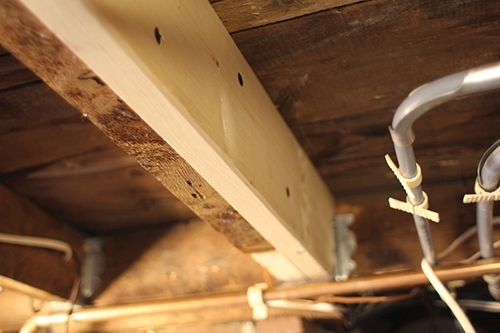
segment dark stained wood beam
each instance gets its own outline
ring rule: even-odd
[[[68,262],[63,259],[64,255],[60,252],[34,247],[6,244],[0,242],[0,275],[13,279],[61,297],[65,299],[69,298],[76,278],[79,274],[79,259],[74,259]],[[66,242],[72,246],[76,258],[82,258],[81,245],[84,236],[77,231],[53,219],[28,200],[16,194],[4,186],[0,186],[0,214],[2,221],[0,228],[1,233],[50,238]]]
[[[324,0],[320,1],[314,0],[250,0],[210,0],[213,7],[229,32],[231,33],[283,21],[306,15],[312,14],[317,12],[345,6],[366,0]]]
[[[498,60],[500,27],[498,0],[438,2],[373,0],[347,6],[339,10],[323,11],[291,20],[234,33],[232,36],[284,117],[330,187],[337,198],[369,192],[389,190],[399,186],[385,164],[383,155],[394,152],[388,130],[395,110],[411,91],[421,85],[449,74]],[[426,115],[415,123],[417,161],[422,165],[425,186],[430,183],[474,179],[479,156],[498,138],[500,100],[497,92],[465,98],[442,106]]]
[[[2,54],[2,49],[0,49],[0,90],[7,89],[21,84],[25,84],[30,83],[36,81],[41,81],[33,72],[28,69],[18,60],[12,55],[7,53]]]

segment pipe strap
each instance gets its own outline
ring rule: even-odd
[[[496,191],[489,192],[483,189],[480,184],[478,179],[476,179],[475,185],[474,189],[476,194],[468,194],[464,195],[463,199],[463,203],[475,203],[483,201],[500,201],[500,187],[495,190]]]
[[[262,320],[267,319],[268,315],[268,308],[264,301],[262,292],[268,287],[266,283],[259,283],[251,286],[247,289],[247,298],[249,306],[251,307],[253,312],[253,316],[252,316],[254,320]]]
[[[403,202],[399,200],[389,197],[389,205],[391,208],[422,217],[437,223],[440,221],[439,213],[429,210],[428,209],[428,198],[427,193],[423,192],[424,201],[419,205],[413,205],[408,197],[407,202]]]
[[[415,176],[411,178],[407,178],[403,175],[401,171],[395,164],[391,158],[387,153],[385,157],[387,163],[389,167],[393,172],[405,191],[411,202],[414,203],[416,200],[415,196],[411,190],[412,189],[418,187],[422,182],[422,174],[420,166],[416,163],[417,171]]]

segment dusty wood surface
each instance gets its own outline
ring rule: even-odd
[[[65,158],[61,161],[0,178],[5,184],[40,204],[44,209],[60,219],[69,222],[81,230],[100,234],[114,232],[124,229],[152,225],[167,224],[196,216],[169,192],[153,177],[146,171],[138,165],[135,159],[127,155],[117,148],[112,148]]]
[[[254,0],[250,1],[246,0],[209,0],[213,7],[229,32],[235,32],[295,18],[306,15],[359,2],[365,0],[324,0],[320,1],[312,0]]]
[[[104,285],[111,284],[95,299],[95,303],[100,305],[128,303],[156,299],[164,299],[212,292],[241,290],[256,283],[263,282],[266,277],[265,271],[246,254],[233,247],[223,236],[216,232],[207,224],[197,219],[180,223],[167,228],[155,228],[150,230],[119,234],[105,238],[105,249],[107,257],[107,270],[103,276]]]
[[[5,50],[6,54],[2,54],[2,50],[0,48],[0,90],[8,89],[17,85],[30,83],[36,81],[41,81],[33,72],[29,70],[19,61]]]
[[[69,223],[83,231],[95,233],[132,227],[139,225],[164,224],[192,217],[193,213],[167,191],[155,179],[142,169],[134,159],[126,154],[111,141],[87,119],[60,97],[10,54],[0,58],[0,72],[5,73],[24,73],[20,75],[8,75],[1,78],[6,89],[0,90],[0,174],[0,180],[16,191],[30,198],[58,219]]]
[[[0,153],[2,157],[0,164],[0,174],[5,174],[25,169],[42,166],[59,161],[62,159],[105,149],[111,149],[116,146],[109,140],[87,120],[80,115],[60,97],[44,84],[38,83],[34,85],[17,87],[16,89],[0,91],[0,117],[2,121],[0,127]]]
[[[395,3],[382,0],[376,0],[314,14],[233,34],[235,40],[284,117],[330,186],[336,197],[393,188],[398,184],[388,178],[383,155],[393,150],[387,129],[395,110],[411,91],[420,85],[451,73],[498,60],[500,45],[496,40],[500,30],[500,11],[497,1],[473,1],[435,2],[408,1]],[[473,177],[479,155],[498,138],[500,119],[497,111],[500,101],[496,93],[447,104],[416,122],[416,154],[424,172],[424,181],[441,182]]]
[[[78,259],[65,262],[62,253],[50,250],[24,246],[0,243],[0,252],[2,260],[0,262],[0,275],[13,279],[64,298],[68,298],[72,289],[74,281],[79,272]],[[52,238],[69,243],[75,253],[76,258],[81,258],[82,253],[80,248],[83,237],[79,232],[53,219],[29,201],[0,185],[0,216],[2,216],[2,223],[0,223],[0,232],[4,233],[40,237]]]
[[[81,62],[77,59],[62,45],[60,41],[33,17],[27,14],[26,10],[15,1],[3,2],[0,12],[2,18],[0,42],[9,48],[12,52],[45,81],[57,92],[78,109],[117,144],[129,154],[135,157],[142,166],[151,173],[178,198],[217,230],[227,236],[236,246],[245,251],[257,251],[271,248],[236,211],[167,144],[106,86]],[[14,28],[20,21],[23,25],[23,29]],[[42,31],[45,38],[38,37]]]
[[[385,204],[389,194],[402,200],[403,194],[382,158],[385,153],[393,153],[387,129],[395,109],[410,91],[420,84],[446,74],[494,60],[498,50],[496,39],[499,26],[497,5],[494,1],[441,3],[408,2],[396,4],[378,0],[354,5],[338,10],[325,11],[296,19],[238,33],[233,36],[296,134],[341,202],[348,204],[341,210],[358,212],[359,216],[353,228],[358,235],[359,247],[355,257],[358,263],[358,272],[417,266],[421,254],[413,223],[407,214],[390,210]],[[459,204],[462,193],[470,192],[478,160],[483,151],[499,137],[498,95],[493,93],[450,103],[427,115],[416,123],[416,154],[424,173],[424,185],[430,197],[431,207],[445,215],[441,224],[432,227],[438,249],[442,249],[474,222],[474,207]],[[449,259],[458,260],[474,252],[478,246],[473,239]],[[97,90],[98,83],[86,79],[85,86]],[[1,73],[19,70],[15,63],[13,68]],[[75,74],[61,72],[74,78]]]
[[[403,200],[405,195],[402,189],[397,191],[391,191],[343,198],[338,208],[338,212],[353,212],[356,216],[356,223],[350,228],[356,233],[358,248],[353,257],[358,265],[356,274],[387,270],[413,267],[418,268],[423,255],[416,232],[412,216],[402,212],[390,209],[387,202],[389,196]],[[429,198],[430,208],[440,213],[442,221],[438,224],[432,223],[431,228],[437,252],[441,252],[461,234],[469,228],[475,225],[475,206],[462,203],[463,195],[472,191],[473,182],[458,182],[431,186],[426,187]],[[465,243],[443,261],[456,262],[469,257],[478,251],[477,237],[473,237]],[[495,232],[495,240],[500,237],[500,229]]]
[[[145,121],[189,163],[272,245],[297,267],[306,279],[327,276],[333,269],[333,231],[331,225],[333,202],[328,189],[293,136],[218,18],[208,3],[178,2],[139,4],[133,1],[116,3],[97,1],[91,3],[75,2],[67,6],[53,1],[48,7],[35,1],[21,1],[62,39],[65,45],[84,61],[133,109],[137,118]],[[130,19],[134,19],[135,25],[130,25]]]

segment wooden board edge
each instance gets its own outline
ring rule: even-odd
[[[25,0],[24,4],[40,18],[133,109],[132,113],[119,114],[134,121],[143,120],[152,127],[159,138],[166,141],[232,206],[268,241],[309,278],[325,276],[333,269],[333,231],[329,225],[333,213],[333,201],[326,186],[296,141],[234,43],[208,4],[203,8],[193,2],[138,4],[132,1],[123,3],[82,1],[63,5],[55,1],[48,4]],[[146,159],[153,155],[150,150],[151,142],[142,145],[143,138],[131,138],[128,132],[127,144],[137,144],[137,151],[147,151]],[[163,38],[172,41],[180,37],[183,42],[168,49],[160,48]],[[239,88],[232,81],[230,72],[238,73]],[[213,72],[211,66],[219,68],[219,60],[223,70]],[[221,96],[221,100],[214,99],[214,93]],[[213,81],[212,85],[206,86],[206,80]],[[135,20],[133,30],[129,19]],[[162,25],[155,28],[154,24],[161,21]]]
[[[322,11],[341,7],[359,2],[367,0],[336,0],[318,1],[314,0],[302,1],[288,1],[281,3],[277,1],[270,2],[265,0],[257,0],[249,1],[245,0],[233,1],[219,1],[212,4],[214,9],[230,33],[237,32],[270,24],[292,19],[298,17],[313,14]]]
[[[255,252],[273,249],[241,216],[238,212],[227,203],[203,178],[142,120],[86,65],[25,7],[18,0],[0,2],[0,43],[40,77],[55,91],[91,121],[115,143],[127,153],[132,156],[149,172],[196,214],[225,236],[233,244],[244,252]]]

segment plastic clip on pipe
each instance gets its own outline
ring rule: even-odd
[[[407,179],[412,179],[417,175],[418,170],[413,148],[413,144],[415,137],[412,127],[415,120],[434,107],[461,96],[500,88],[500,62],[484,66],[450,75],[420,87],[411,93],[408,97],[399,107],[394,115],[390,131],[402,176]],[[430,264],[436,265],[438,261],[431,234],[428,219],[417,214],[413,214],[424,256]],[[421,185],[410,189],[415,200],[412,204],[419,207],[425,200]]]
[[[253,312],[252,316],[254,320],[262,320],[267,319],[268,315],[268,308],[264,301],[262,292],[268,287],[266,283],[260,283],[250,286],[247,290],[247,297],[248,303],[251,308]]]
[[[389,155],[385,155],[386,161],[407,194],[407,202],[400,201],[393,198],[389,198],[389,204],[391,208],[399,210],[419,216],[438,223],[440,220],[439,213],[428,210],[428,197],[426,193],[422,192],[423,196],[423,200],[419,205],[415,204],[416,198],[411,189],[420,186],[422,180],[421,169],[417,163],[417,175],[410,179],[405,178],[392,160]]]
[[[500,189],[498,186],[500,179],[500,140],[492,145],[485,153],[481,159],[478,168],[478,174],[475,185],[475,195],[464,195],[464,203],[469,203],[473,202],[477,203],[476,213],[477,223],[478,238],[481,256],[486,259],[494,257],[493,224],[493,207],[494,201],[500,200]],[[483,276],[488,285],[490,293],[496,300],[500,300],[500,275]]]

